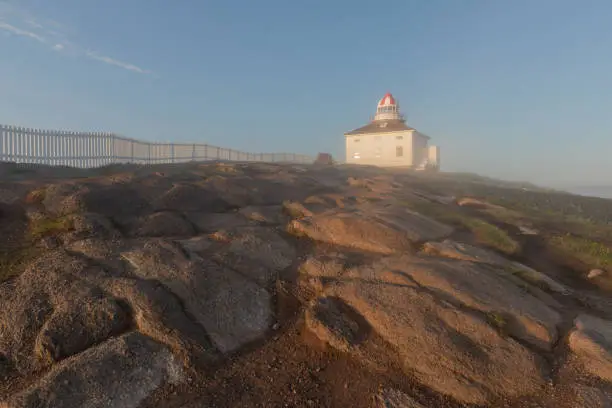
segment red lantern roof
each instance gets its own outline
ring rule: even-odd
[[[378,105],[379,107],[396,105],[396,102],[394,98],[391,93],[388,93],[380,100]]]

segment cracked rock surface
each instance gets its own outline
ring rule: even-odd
[[[574,288],[528,256],[511,256],[479,241],[446,212],[457,212],[472,217],[479,211],[504,211],[477,199],[457,201],[450,190],[428,186],[427,177],[408,172],[345,166],[330,167],[261,163],[189,163],[146,167],[124,165],[89,171],[88,177],[53,177],[53,170],[40,168],[46,179],[2,180],[1,191],[12,192],[2,203],[0,241],[16,259],[1,260],[0,307],[0,407],[21,408],[60,407],[304,407],[610,407],[612,391],[612,305],[604,294],[584,287]],[[444,208],[437,217],[416,210],[429,205]],[[517,226],[517,234],[533,240],[541,235],[522,234]]]

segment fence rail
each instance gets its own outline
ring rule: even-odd
[[[85,168],[98,167],[110,164],[121,163],[151,164],[214,160],[279,162],[313,163],[313,157],[291,153],[249,153],[205,144],[189,143],[152,143],[123,137],[112,133],[94,132],[79,132],[44,130],[0,125],[0,161],[67,166]]]

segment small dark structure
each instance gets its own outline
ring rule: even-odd
[[[315,161],[315,164],[332,165],[333,163],[333,159],[330,153],[319,153]]]

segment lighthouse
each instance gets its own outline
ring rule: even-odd
[[[387,167],[411,167],[420,170],[426,168],[439,168],[439,147],[429,145],[430,137],[407,125],[404,117],[400,111],[399,103],[391,93],[387,93],[378,101],[375,117],[366,125],[349,132],[345,133],[346,163],[372,165]]]

